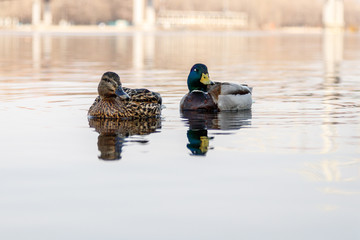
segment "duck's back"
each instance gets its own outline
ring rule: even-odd
[[[130,100],[132,101],[139,102],[154,103],[162,105],[162,99],[160,94],[156,92],[151,91],[147,89],[141,88],[142,89],[137,89],[125,88],[124,86],[123,90],[130,96]]]
[[[224,82],[225,83],[215,82],[215,85],[208,85],[208,91],[214,100],[221,112],[222,111],[226,111],[250,109],[252,104],[252,97],[251,88],[246,85],[237,84]]]

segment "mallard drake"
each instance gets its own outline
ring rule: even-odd
[[[223,82],[211,82],[209,75],[208,70],[206,65],[198,63],[194,65],[191,69],[187,79],[187,83],[189,91],[182,99],[180,103],[180,109],[183,111],[189,110],[210,111],[216,112],[217,111],[229,111],[251,109],[252,103],[252,88],[246,86],[248,85]]]
[[[161,113],[161,106],[162,100],[160,94],[146,89],[138,89],[122,88],[122,85],[120,81],[120,77],[115,72],[105,72],[103,75],[98,86],[98,91],[99,95],[95,100],[88,112],[88,116],[91,118],[101,118],[124,119],[139,119],[155,117],[159,117]]]

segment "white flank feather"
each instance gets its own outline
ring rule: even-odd
[[[227,111],[240,110],[251,109],[252,103],[252,96],[249,92],[249,94],[241,95],[240,94],[234,95],[219,95],[218,104],[219,109],[222,111]]]

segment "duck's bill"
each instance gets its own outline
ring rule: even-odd
[[[211,85],[215,83],[211,81],[209,75],[210,74],[206,74],[202,73],[202,78],[201,76],[200,82],[204,84],[205,85]]]
[[[115,92],[117,96],[118,96],[123,99],[126,100],[130,99],[129,95],[125,92],[123,90],[121,86],[118,88],[117,88],[116,92]]]

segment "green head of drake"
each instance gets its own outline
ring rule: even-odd
[[[207,90],[207,85],[214,84],[210,79],[207,67],[206,65],[199,63],[197,63],[192,67],[188,76],[187,83],[189,91],[190,92],[195,91],[193,90],[198,90],[206,92]]]
[[[123,92],[122,85],[120,81],[120,77],[116,73],[112,72],[105,72],[102,77],[100,82],[98,86],[98,92],[101,98],[108,98],[119,97],[122,99],[127,100],[130,98],[127,93]]]

